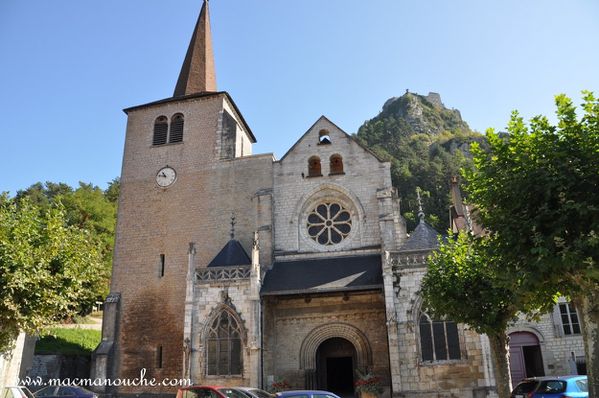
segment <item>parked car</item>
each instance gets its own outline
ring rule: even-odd
[[[249,387],[233,387],[232,390],[240,391],[242,393],[248,398],[275,398],[275,395],[263,390],[257,388]]]
[[[248,394],[238,388],[225,387],[219,386],[190,386],[178,389],[176,398],[248,398]]]
[[[318,390],[297,390],[293,391],[287,391],[276,393],[276,398],[340,398],[335,394],[331,392]]]
[[[557,376],[555,377],[547,376],[545,377],[529,378],[522,381],[515,387],[511,394],[511,398],[588,398],[588,383],[587,376]]]
[[[97,398],[96,394],[86,389],[80,387],[70,386],[47,386],[37,391],[33,394],[35,398]]]
[[[17,386],[6,386],[0,394],[0,398],[34,398],[34,396],[31,392],[27,387]]]

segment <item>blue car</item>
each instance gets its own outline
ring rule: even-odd
[[[521,381],[512,392],[511,397],[514,398],[588,398],[588,385],[587,376],[561,376],[551,377],[546,377],[528,378]]]
[[[278,398],[341,398],[335,394],[331,392],[318,390],[296,390],[294,391],[286,391],[277,393],[276,396]]]

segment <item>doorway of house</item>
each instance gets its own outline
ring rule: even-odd
[[[345,339],[341,338],[332,338],[324,341],[318,348],[316,356],[318,388],[333,392],[342,397],[354,397],[354,375],[356,360],[356,350],[352,343]]]
[[[541,351],[538,338],[534,334],[527,332],[516,332],[510,334],[509,348],[510,352],[510,370],[513,384],[527,377],[544,376],[544,369]]]

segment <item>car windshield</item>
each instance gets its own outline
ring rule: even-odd
[[[576,380],[576,384],[581,392],[588,392],[588,380],[586,379]]]
[[[567,384],[565,381],[557,380],[547,380],[541,382],[536,392],[539,393],[560,393],[565,392]]]
[[[238,390],[230,388],[222,388],[217,390],[226,396],[226,397],[231,398],[247,398],[247,396],[242,392]]]
[[[263,390],[259,389],[249,389],[248,391],[252,394],[261,398],[274,398],[275,396]]]

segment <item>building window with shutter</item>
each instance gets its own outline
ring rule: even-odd
[[[330,173],[331,175],[338,174],[344,174],[343,165],[343,161],[341,156],[337,154],[335,154],[330,157]]]
[[[321,169],[321,162],[319,157],[315,156],[309,158],[308,163],[308,176],[311,177],[315,177],[322,176]]]
[[[160,116],[155,120],[154,127],[153,138],[152,145],[162,145],[167,142],[168,124],[168,120],[166,116]]]
[[[239,322],[235,316],[229,311],[223,310],[213,320],[207,333],[206,352],[207,375],[238,375],[242,374],[243,359],[242,358],[242,333]]]
[[[171,120],[169,139],[169,143],[178,143],[183,141],[184,120],[184,116],[179,113],[173,116]]]
[[[580,324],[578,318],[577,312],[575,308],[571,302],[566,303],[560,303],[559,306],[561,321],[563,329],[564,335],[581,334]]]
[[[420,341],[421,355],[422,361],[426,361],[430,362],[434,361],[457,360],[461,359],[461,353],[457,326],[455,322],[444,320],[432,320],[426,313],[422,313],[419,320]]]

